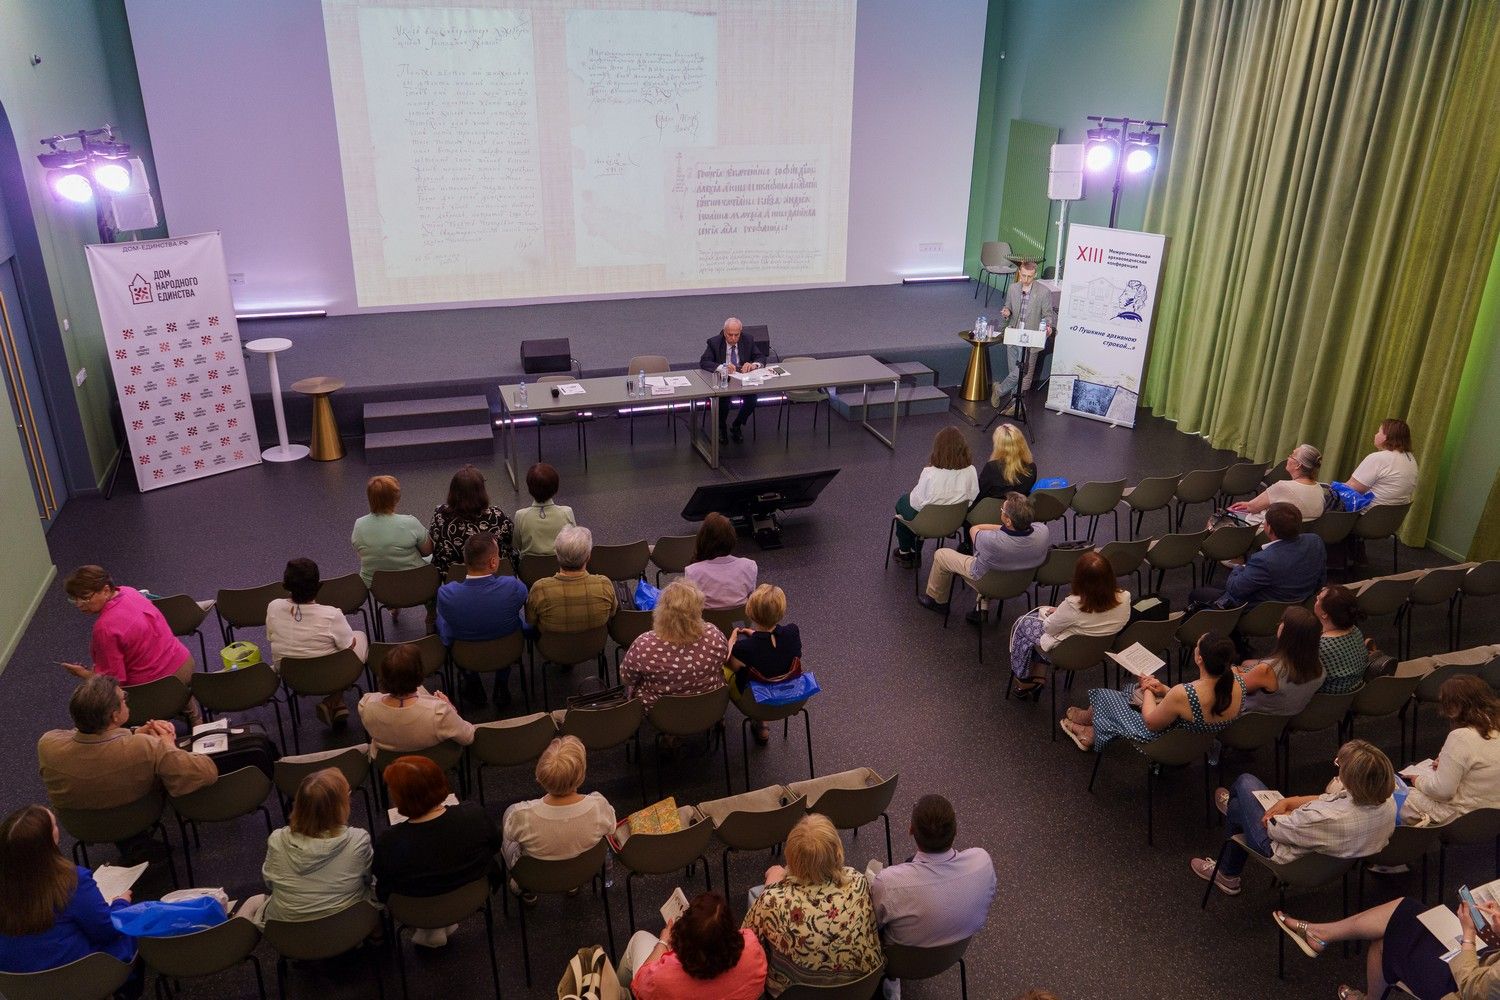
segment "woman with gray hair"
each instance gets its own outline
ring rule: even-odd
[[[1264,491],[1250,500],[1231,504],[1227,509],[1246,522],[1257,525],[1264,522],[1265,512],[1273,502],[1287,502],[1298,508],[1305,523],[1321,516],[1325,509],[1325,489],[1316,479],[1322,463],[1321,451],[1310,444],[1303,443],[1294,448],[1286,460],[1285,467],[1290,479],[1274,482]]]
[[[619,607],[613,583],[605,576],[590,573],[587,568],[593,545],[591,530],[581,526],[568,526],[558,533],[554,550],[560,568],[556,575],[536,581],[530,590],[526,603],[526,617],[531,626],[543,632],[568,633],[585,631],[603,626]]]
[[[663,589],[653,612],[652,629],[632,642],[621,664],[619,674],[622,683],[649,708],[662,696],[704,694],[725,685],[724,665],[729,660],[729,648],[723,632],[703,619],[704,595],[692,581],[678,580]]]

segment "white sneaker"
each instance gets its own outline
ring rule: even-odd
[[[885,979],[882,984],[884,1000],[900,1000],[901,994],[900,980]]]
[[[414,945],[430,948],[440,948],[446,946],[450,931],[456,929],[456,924],[449,928],[427,929],[418,929],[412,932],[412,941]]]

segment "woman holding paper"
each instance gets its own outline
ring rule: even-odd
[[[1337,992],[1338,1000],[1360,1000],[1384,998],[1389,984],[1399,982],[1421,1000],[1488,1000],[1500,993],[1500,949],[1492,949],[1481,959],[1477,953],[1481,937],[1487,946],[1496,943],[1495,927],[1500,926],[1500,906],[1487,900],[1475,902],[1486,926],[1479,929],[1468,905],[1459,904],[1455,929],[1451,911],[1436,906],[1448,927],[1443,940],[1421,920],[1428,908],[1416,899],[1407,898],[1390,901],[1334,923],[1317,924],[1293,918],[1281,911],[1272,912],[1273,920],[1310,958],[1322,955],[1334,942],[1366,941],[1366,993],[1343,984]],[[1451,959],[1442,958],[1451,949],[1457,950]]]
[[[646,931],[637,931],[630,939],[617,971],[622,984],[628,986],[636,1000],[758,1000],[764,988],[767,971],[767,957],[754,931],[737,927],[724,896],[707,891],[694,898],[677,920],[669,922],[660,939]]]
[[[1116,577],[1110,563],[1097,550],[1083,553],[1075,565],[1069,596],[1057,607],[1041,607],[1018,618],[1012,630],[1010,642],[1011,668],[1017,679],[1012,689],[1022,697],[1039,692],[1046,684],[1045,661],[1032,655],[1037,651],[1045,654],[1066,638],[1074,635],[1109,636],[1118,633],[1128,621],[1131,605],[1129,592],[1116,588]]]
[[[1477,809],[1500,807],[1500,702],[1485,680],[1475,675],[1463,675],[1447,679],[1439,689],[1439,712],[1452,727],[1435,761],[1430,766],[1414,765],[1402,773],[1412,788],[1402,808],[1402,822],[1411,826],[1425,816],[1434,825],[1442,825]]]

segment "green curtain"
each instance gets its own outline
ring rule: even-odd
[[[1172,139],[1165,171],[1157,177],[1147,208],[1146,228],[1170,237],[1144,394],[1153,411],[1259,462],[1279,459],[1301,440],[1324,450],[1324,480],[1345,478],[1365,453],[1380,419],[1397,415],[1410,421],[1425,474],[1402,537],[1409,544],[1424,544],[1440,457],[1500,222],[1500,151],[1491,110],[1500,105],[1500,6],[1487,0],[1301,0],[1183,0],[1165,111]]]
[[[1500,559],[1500,474],[1497,474],[1491,489],[1468,553],[1468,558],[1472,560]]]

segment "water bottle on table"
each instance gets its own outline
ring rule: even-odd
[[[528,407],[528,395],[527,384],[525,380],[521,380],[517,389],[516,395],[517,409],[523,409]]]

